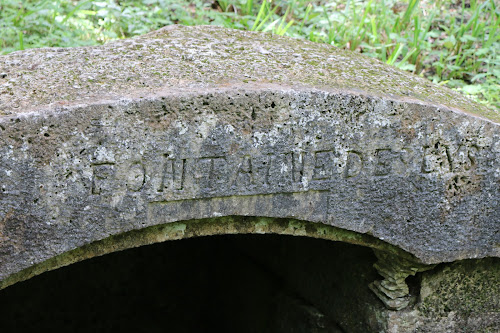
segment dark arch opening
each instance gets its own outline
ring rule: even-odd
[[[383,309],[383,304],[369,291],[368,284],[379,277],[372,265],[376,259],[371,249],[346,243],[301,237],[277,235],[221,235],[172,241],[126,250],[87,260],[43,274],[0,291],[1,314],[0,330],[4,332],[30,330],[66,330],[76,332],[119,330],[146,332],[369,332],[379,331],[377,316]]]

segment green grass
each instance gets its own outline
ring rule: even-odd
[[[179,0],[125,0],[77,1],[62,0],[28,1],[0,0],[0,53],[4,54],[17,50],[36,47],[59,46],[63,47],[100,44],[113,39],[129,37],[142,34],[169,24],[197,25],[210,24],[239,29],[272,32],[276,34],[308,39],[315,42],[326,43],[365,54],[407,71],[426,77],[433,82],[451,87],[493,108],[500,109],[500,4],[495,0],[451,0],[426,1],[410,0],[399,2],[391,0],[281,1],[231,0],[220,1],[202,0],[189,1]]]

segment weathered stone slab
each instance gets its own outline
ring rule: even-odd
[[[459,333],[472,332],[500,332],[500,286],[498,282],[500,278],[500,263],[498,258],[486,258],[481,260],[466,260],[440,266],[433,270],[422,273],[419,302],[414,306],[402,311],[388,311],[380,317],[387,317],[383,328],[384,332],[392,333],[405,332],[455,332]]]
[[[373,60],[324,45],[275,36],[210,27],[169,27],[139,38],[114,42],[100,47],[28,50],[0,57],[0,227],[0,280],[68,251],[124,232],[174,222],[231,216],[256,216],[310,221],[368,235],[409,252],[418,261],[427,264],[500,255],[500,115],[446,89]]]

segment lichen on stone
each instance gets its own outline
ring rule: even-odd
[[[500,122],[500,114],[474,102],[451,90],[432,84],[423,78],[412,75],[373,59],[328,45],[262,33],[239,31],[210,26],[187,27],[183,26],[168,26],[162,29],[136,38],[116,41],[100,46],[72,48],[47,48],[19,51],[0,57],[0,72],[5,74],[0,79],[0,114],[21,113],[50,104],[62,105],[108,98],[116,99],[133,94],[143,96],[154,94],[166,89],[189,90],[211,87],[223,87],[234,83],[242,84],[249,82],[254,84],[267,83],[290,86],[306,86],[332,90],[340,90],[412,101],[445,107],[487,118],[495,122]]]

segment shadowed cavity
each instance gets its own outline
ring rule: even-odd
[[[0,329],[7,331],[23,329],[83,331],[113,329],[125,329],[140,332],[202,332],[206,331],[239,332],[369,332],[378,330],[375,314],[383,306],[366,286],[379,277],[372,266],[376,259],[369,248],[338,242],[302,237],[271,235],[223,235],[171,241],[127,250],[87,260],[43,274],[0,291],[2,318]]]

